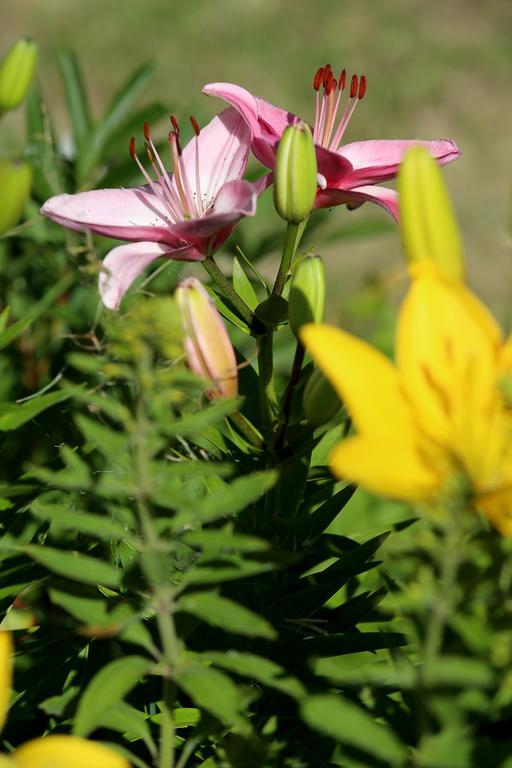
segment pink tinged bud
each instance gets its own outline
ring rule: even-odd
[[[210,398],[232,399],[238,396],[238,377],[236,360],[234,350],[222,319],[216,308],[212,299],[200,281],[192,277],[180,282],[175,294],[176,301],[181,314],[184,331],[184,347],[188,364],[192,371],[200,377],[215,384],[214,388],[207,390],[206,394]]]

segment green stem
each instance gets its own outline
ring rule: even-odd
[[[150,454],[147,441],[149,426],[145,410],[144,397],[144,383],[147,379],[149,367],[147,360],[141,360],[139,383],[141,394],[138,402],[136,428],[134,435],[134,449],[135,467],[138,484],[138,512],[145,545],[142,560],[142,570],[153,592],[157,621],[165,667],[162,688],[162,714],[160,732],[159,768],[174,768],[174,751],[175,733],[173,716],[174,708],[174,689],[170,678],[179,661],[179,648],[173,616],[173,591],[166,575],[166,556],[161,547],[157,531],[154,524],[149,503],[151,483],[150,462]]]
[[[273,379],[273,332],[269,331],[259,337],[258,352],[258,374],[260,397],[260,404],[263,424],[268,430],[272,427],[278,406],[276,394]]]
[[[208,257],[202,263],[203,266],[213,280],[237,310],[240,315],[250,328],[254,319],[253,311],[250,308],[241,298],[236,292],[232,284],[224,275],[212,257]]]
[[[289,423],[292,405],[294,396],[300,376],[305,354],[305,350],[301,343],[297,342],[293,363],[292,370],[284,398],[282,412],[282,422],[276,438],[275,446],[277,453],[281,452],[285,439]]]
[[[290,267],[308,221],[306,218],[304,221],[299,224],[288,223],[286,231],[281,261],[272,292],[272,295],[281,296],[286,282]]]

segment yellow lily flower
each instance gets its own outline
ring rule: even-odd
[[[0,755],[0,768],[131,768],[124,758],[102,745],[79,737],[63,735],[49,735],[49,736],[28,741],[9,755]],[[8,701],[12,678],[12,640],[10,632],[2,631],[0,635],[0,729],[3,728],[8,710]]]
[[[330,464],[336,476],[360,484],[375,493],[406,500],[433,504],[449,495],[480,511],[505,535],[512,535],[512,412],[503,393],[508,376],[512,382],[512,339],[503,344],[500,330],[484,305],[461,283],[443,276],[431,260],[421,260],[411,266],[412,284],[400,310],[396,342],[396,365],[366,343],[343,331],[328,325],[308,324],[301,331],[302,341],[345,403],[352,417],[357,434],[335,447]]]

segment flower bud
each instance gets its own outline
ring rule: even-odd
[[[184,346],[188,364],[192,371],[205,380],[214,382],[214,387],[205,392],[210,399],[219,398],[226,399],[235,398],[238,393],[238,377],[236,360],[234,350],[222,319],[216,308],[212,299],[200,281],[193,277],[180,281],[175,296],[181,314],[184,331]]]
[[[274,175],[274,204],[279,215],[289,223],[298,224],[308,217],[313,206],[317,188],[317,168],[315,148],[311,132],[308,126],[302,122],[286,127],[279,142],[276,157]]]
[[[446,277],[453,280],[464,280],[465,272],[461,241],[454,213],[441,172],[435,161],[424,147],[416,146],[407,152],[399,173],[400,212],[403,244],[407,261],[413,263],[424,260],[434,262],[439,271]]]
[[[309,378],[304,389],[303,398],[303,412],[306,419],[312,426],[318,427],[328,422],[334,417],[341,407],[341,402],[336,392],[321,370],[315,369]]]
[[[6,160],[1,160],[0,165],[0,236],[16,225],[21,217],[30,194],[32,175],[31,168],[26,163]]]
[[[26,39],[20,39],[9,51],[0,66],[0,113],[16,108],[21,104],[26,95],[34,74],[37,58],[37,46],[33,41]]]
[[[323,261],[319,255],[307,255],[301,260],[293,273],[291,280],[288,304],[288,315],[291,328],[294,334],[298,337],[298,331],[302,325],[312,322],[322,322],[325,308],[325,277]]]

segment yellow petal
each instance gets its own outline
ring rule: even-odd
[[[427,464],[423,463],[420,456],[413,445],[396,441],[392,435],[388,439],[360,436],[351,437],[336,446],[330,457],[330,463],[334,473],[340,478],[360,485],[373,493],[407,501],[427,500],[442,483],[442,478],[436,476]]]
[[[320,324],[309,324],[301,327],[300,336],[302,341],[346,405],[359,432],[384,437],[391,434],[407,435],[410,440],[413,430],[409,409],[400,389],[396,369],[386,357],[366,343],[347,333],[332,326]]]
[[[424,147],[416,146],[408,151],[401,166],[398,180],[402,236],[407,260],[412,263],[425,260],[435,263],[444,276],[454,280],[463,280],[465,271],[460,237],[454,214],[441,171],[432,157]]]
[[[483,304],[461,284],[445,280],[435,269],[425,266],[418,268],[400,312],[397,336],[397,360],[401,382],[415,410],[415,419],[430,436],[447,447],[470,442],[472,446],[486,434],[490,409],[496,393],[496,381],[501,339],[499,328]]]
[[[12,637],[10,633],[5,631],[0,631],[0,731],[2,730],[6,719],[12,682],[12,655],[13,651],[12,644]]]
[[[16,750],[14,754],[16,768],[130,768],[129,763],[122,757],[110,749],[98,743],[74,736],[58,735],[51,735],[47,737],[29,741]]]

